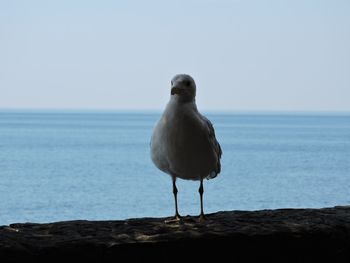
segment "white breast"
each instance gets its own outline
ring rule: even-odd
[[[195,103],[190,103],[179,105],[174,102],[170,101],[166,109],[154,130],[151,140],[151,157],[156,166],[161,170],[169,174],[185,179],[197,180],[211,175],[213,171],[217,171],[217,167],[220,157],[213,147],[213,143],[210,134],[208,124],[205,119],[197,111]]]

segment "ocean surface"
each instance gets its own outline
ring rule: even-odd
[[[125,112],[61,111],[2,111],[0,114],[0,225],[18,222],[45,222],[82,219],[95,220],[110,220],[134,217],[149,217],[172,216],[174,212],[171,178],[157,169],[149,158],[149,141],[155,122],[160,118],[160,113]],[[224,210],[252,210],[278,208],[325,207],[350,204],[350,113],[245,113],[219,114],[209,113],[205,115],[214,123],[217,138],[223,149],[222,172],[216,179],[204,181],[204,205],[206,213]],[[199,215],[198,182],[178,180],[180,214]]]

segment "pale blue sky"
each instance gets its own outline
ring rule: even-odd
[[[170,80],[176,73],[187,73],[192,75],[197,83],[197,103],[200,110],[350,110],[350,1],[331,0],[249,1],[216,1],[212,0],[148,1],[123,0],[119,1],[73,1],[69,0],[51,1],[0,0],[0,108],[52,108],[95,109],[162,109],[168,100]]]

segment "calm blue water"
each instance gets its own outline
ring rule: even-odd
[[[0,117],[0,225],[16,222],[44,222],[81,219],[98,220],[121,219],[132,217],[153,217],[174,215],[173,198],[170,178],[156,169],[149,158],[149,141],[154,124],[160,115],[140,113],[86,112],[38,112],[2,111]],[[221,210],[250,210],[271,208],[300,207],[320,207],[350,204],[350,115],[342,114],[240,114],[207,114],[214,124],[217,136],[223,150],[222,172],[217,178],[205,182],[205,212],[215,212]],[[198,183],[190,181],[178,181],[180,214],[199,214]]]

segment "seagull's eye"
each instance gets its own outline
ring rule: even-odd
[[[184,80],[184,85],[186,86],[190,86],[191,82],[190,84],[190,81],[186,80],[185,82]]]

